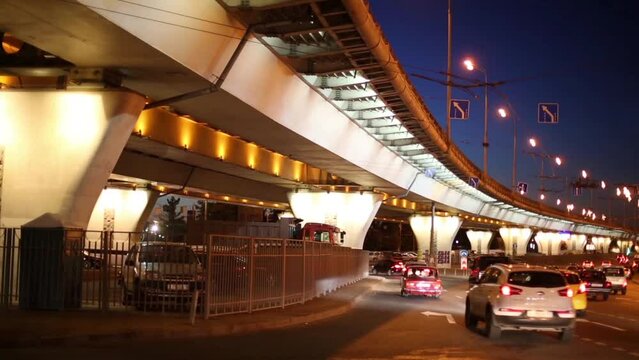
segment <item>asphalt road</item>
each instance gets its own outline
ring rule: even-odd
[[[0,353],[0,359],[184,359],[397,359],[405,360],[420,359],[626,359],[639,358],[639,288],[639,284],[631,283],[627,295],[612,295],[608,301],[590,301],[586,316],[577,323],[576,335],[572,343],[561,343],[554,333],[516,332],[503,332],[500,340],[490,342],[480,331],[472,332],[463,327],[464,301],[468,283],[458,280],[445,280],[446,293],[438,300],[417,297],[403,298],[399,296],[399,278],[389,278],[379,283],[376,289],[357,303],[355,308],[346,315],[305,326],[245,335],[172,341],[118,343],[91,347],[17,349]],[[421,314],[424,312],[449,314],[453,317]]]

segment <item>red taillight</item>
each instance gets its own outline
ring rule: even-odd
[[[565,297],[569,297],[570,298],[574,296],[574,294],[573,290],[569,288],[564,288],[566,289],[559,290],[558,293],[561,296]]]
[[[516,288],[517,287],[513,287],[506,285],[504,285],[500,287],[500,293],[505,296],[516,295],[518,295],[522,293],[522,289]]]
[[[583,283],[582,283],[579,285],[578,294],[581,294],[586,293],[587,289],[586,290],[586,285]]]
[[[480,272],[478,268],[476,268],[472,270],[471,275],[471,276],[476,277],[480,274],[478,273]]]
[[[611,288],[612,286],[611,282],[606,281],[604,286],[607,288]]]

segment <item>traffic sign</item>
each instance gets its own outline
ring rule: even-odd
[[[460,253],[460,257],[468,257],[469,252],[467,251],[469,250],[463,249],[458,253]]]
[[[469,180],[468,184],[474,188],[478,188],[480,181],[478,177],[470,177]]]
[[[517,191],[522,195],[526,194],[527,192],[528,184],[524,182],[519,182],[517,185]]]
[[[559,119],[559,103],[538,103],[538,123],[549,123],[551,124],[558,123]]]
[[[458,119],[465,120],[469,118],[469,113],[470,101],[468,100],[451,99],[449,109],[450,119]]]

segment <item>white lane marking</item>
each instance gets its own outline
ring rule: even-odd
[[[615,347],[612,349],[618,351],[623,352],[627,351],[623,348],[619,347]]]
[[[463,299],[462,296],[456,295],[455,297],[459,299]]]
[[[586,337],[580,339],[587,342],[589,342],[593,340],[589,338],[584,338]]]
[[[449,324],[456,324],[456,323],[452,315],[451,314],[434,312],[429,311],[425,311],[420,313],[428,317],[431,316],[445,316]]]
[[[599,346],[605,346],[606,344],[602,342],[595,342],[593,343]]]
[[[606,324],[598,322],[588,320],[579,318],[581,319],[577,319],[577,322],[583,322],[590,323],[601,326],[613,329],[619,331],[626,331],[626,330],[621,328]]]

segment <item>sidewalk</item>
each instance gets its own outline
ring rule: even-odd
[[[332,317],[343,314],[350,310],[355,302],[379,283],[380,279],[371,277],[322,297],[311,300],[304,304],[293,305],[282,309],[275,309],[255,312],[251,314],[241,314],[212,317],[207,320],[198,317],[194,325],[190,324],[188,314],[181,313],[139,312],[132,311],[126,312],[73,311],[53,312],[25,311],[0,311],[0,348],[28,347],[41,345],[46,346],[59,346],[104,343],[113,341],[167,338],[183,338],[230,335],[299,325]]]

